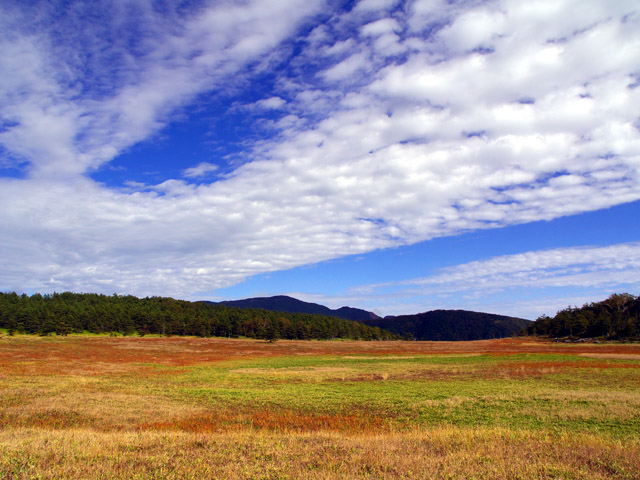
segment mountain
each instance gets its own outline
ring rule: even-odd
[[[331,316],[354,321],[363,322],[380,319],[380,317],[371,312],[351,307],[344,307],[334,310],[322,305],[309,302],[305,302],[288,296],[280,295],[281,296],[263,297],[258,297],[240,300],[219,302],[220,304],[232,307],[241,308],[245,308],[260,309],[293,313],[301,313]]]
[[[387,317],[362,322],[370,326],[376,326],[402,336],[412,336],[417,340],[432,340],[443,341],[474,340],[506,337],[520,333],[533,322],[519,318],[486,313],[461,310],[435,310],[417,314]]]
[[[414,338],[418,340],[472,340],[507,337],[519,333],[532,324],[530,320],[493,314],[461,310],[436,310],[413,315],[391,316],[383,318],[369,311],[350,307],[344,307],[334,310],[322,305],[303,301],[287,296],[274,296],[272,297],[259,297],[240,300],[220,302],[221,304],[238,308],[248,308],[295,313],[317,314],[361,322],[369,326],[378,327],[399,335]]]
[[[334,314],[339,317],[345,319],[364,323],[375,320],[380,319],[375,313],[360,309],[351,307],[344,306],[336,310],[333,310]]]

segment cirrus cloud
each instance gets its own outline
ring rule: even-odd
[[[343,300],[373,305],[386,312],[398,312],[415,313],[415,299],[420,299],[421,305],[446,305],[452,308],[466,308],[534,318],[544,313],[551,314],[569,304],[577,305],[606,297],[610,291],[637,291],[640,287],[640,242],[632,242],[605,246],[571,247],[526,252],[495,257],[443,268],[428,276],[395,282],[358,286],[345,293]]]

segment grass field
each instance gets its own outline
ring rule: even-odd
[[[254,340],[86,336],[48,337],[0,337],[0,479],[47,478],[109,478],[348,479],[353,478],[640,479],[640,345],[586,344],[558,344],[529,339],[509,339],[473,342],[357,342],[281,341],[274,343]]]

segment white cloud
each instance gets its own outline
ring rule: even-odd
[[[330,81],[336,81],[345,80],[351,77],[360,70],[368,68],[369,62],[367,56],[362,53],[354,53],[353,55],[334,66],[323,74],[326,79]]]
[[[383,10],[390,9],[394,7],[398,4],[398,0],[361,0],[356,6],[354,10],[356,11],[365,12],[375,11],[376,12]]]
[[[466,290],[495,288],[506,289],[518,287],[583,286],[596,286],[634,283],[640,285],[640,243],[629,243],[602,247],[576,247],[555,249],[503,256],[444,269],[441,273],[430,277],[403,282],[403,284],[424,287],[431,286],[448,289],[457,284],[459,290],[464,283]]]
[[[395,19],[390,18],[387,18],[372,22],[365,25],[361,28],[361,34],[365,36],[378,36],[391,33],[400,31],[401,27]]]
[[[323,53],[328,56],[339,55],[344,53],[349,52],[355,48],[357,44],[352,38],[342,41],[338,41],[332,44],[331,46],[324,48]]]
[[[267,109],[279,109],[285,105],[286,101],[279,97],[270,97],[259,101],[253,104],[260,108]]]
[[[461,52],[480,48],[489,49],[493,48],[495,44],[505,33],[506,21],[506,17],[504,12],[478,9],[460,15],[452,24],[440,31],[439,38],[446,44],[448,51]]]
[[[293,32],[302,18],[317,11],[321,1],[287,0],[270,5],[257,1],[245,2],[242,6],[226,1],[204,8],[191,17],[165,19],[151,9],[142,17],[136,41],[150,44],[143,52],[120,51],[121,46],[113,38],[119,35],[131,39],[125,11],[106,12],[115,15],[106,19],[106,28],[116,29],[110,38],[100,38],[100,26],[85,31],[87,23],[75,25],[73,16],[61,26],[49,25],[49,29],[59,28],[74,41],[69,45],[54,44],[56,32],[47,30],[29,35],[4,35],[0,40],[3,51],[11,54],[3,57],[3,70],[13,73],[11,82],[4,82],[0,87],[0,97],[3,101],[3,114],[13,125],[0,134],[0,143],[31,162],[32,175],[49,176],[79,174],[110,160],[125,148],[147,138],[163,127],[174,110],[190,101],[198,94],[225,82],[227,76],[239,74],[248,63],[270,53],[284,39]],[[93,77],[75,64],[83,43],[96,43],[95,51],[88,51],[89,55],[97,56],[106,51],[116,57],[125,56],[126,62],[109,66],[108,56]],[[100,90],[100,82],[107,82],[112,93],[105,95],[92,94],[91,89]],[[14,19],[14,24],[26,23],[25,31],[31,25],[26,14]],[[75,85],[83,85],[88,94],[80,94]],[[166,20],[177,22],[167,29]],[[78,11],[91,7],[76,6]],[[16,15],[8,9],[7,16]]]
[[[218,165],[206,162],[202,162],[194,167],[183,170],[182,175],[188,178],[197,178],[205,176],[219,169]]]
[[[44,290],[48,288],[181,295],[227,286],[251,275],[466,231],[545,219],[608,207],[640,198],[640,88],[631,88],[640,70],[640,17],[632,15],[634,1],[584,5],[580,2],[498,2],[486,3],[410,2],[403,12],[355,26],[360,13],[369,21],[373,6],[393,8],[394,2],[361,2],[356,11],[338,15],[312,31],[307,45],[257,107],[282,109],[278,136],[258,142],[244,153],[250,161],[216,183],[197,185],[172,178],[143,192],[110,189],[86,179],[85,173],[160,130],[177,110],[184,113],[199,93],[233,87],[250,64],[266,70],[280,43],[291,35],[301,20],[320,11],[321,2],[217,2],[191,16],[163,19],[150,9],[142,21],[149,32],[135,52],[96,29],[95,45],[76,51],[85,35],[68,47],[53,44],[53,31],[20,32],[2,37],[2,71],[12,72],[0,86],[3,121],[0,142],[13,155],[30,161],[30,175],[23,179],[0,179],[2,288]],[[94,65],[95,73],[76,68],[77,56],[93,56],[103,48],[115,58]],[[206,161],[181,171],[187,179],[200,178],[214,167]],[[124,14],[106,25],[124,36]],[[564,276],[564,281],[591,281],[589,272]],[[390,63],[387,56],[405,51],[407,55]],[[538,271],[540,281],[551,281]]]
[[[634,242],[608,246],[572,247],[527,252],[496,257],[444,268],[428,276],[396,282],[361,286],[353,288],[344,298],[364,304],[375,304],[386,313],[415,313],[426,309],[445,308],[462,308],[534,318],[544,313],[552,314],[568,305],[577,305],[607,297],[609,293],[627,291],[636,292],[640,287],[640,243]],[[544,296],[536,293],[544,291]]]

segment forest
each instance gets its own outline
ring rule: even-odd
[[[6,329],[9,333],[52,334],[64,335],[83,332],[131,335],[135,334],[142,335],[152,334],[209,337],[243,337],[273,340],[282,339],[328,339],[387,340],[397,338],[394,334],[376,327],[370,327],[361,323],[323,315],[278,312],[256,309],[242,309],[204,302],[192,302],[163,297],[138,298],[133,296],[108,295],[85,293],[64,293],[21,295],[13,293],[0,293],[0,328]]]
[[[526,334],[552,337],[593,338],[603,338],[609,340],[640,340],[640,298],[628,293],[621,294],[613,294],[603,301],[585,304],[581,307],[568,307],[560,311],[553,317],[543,315],[527,328]]]

